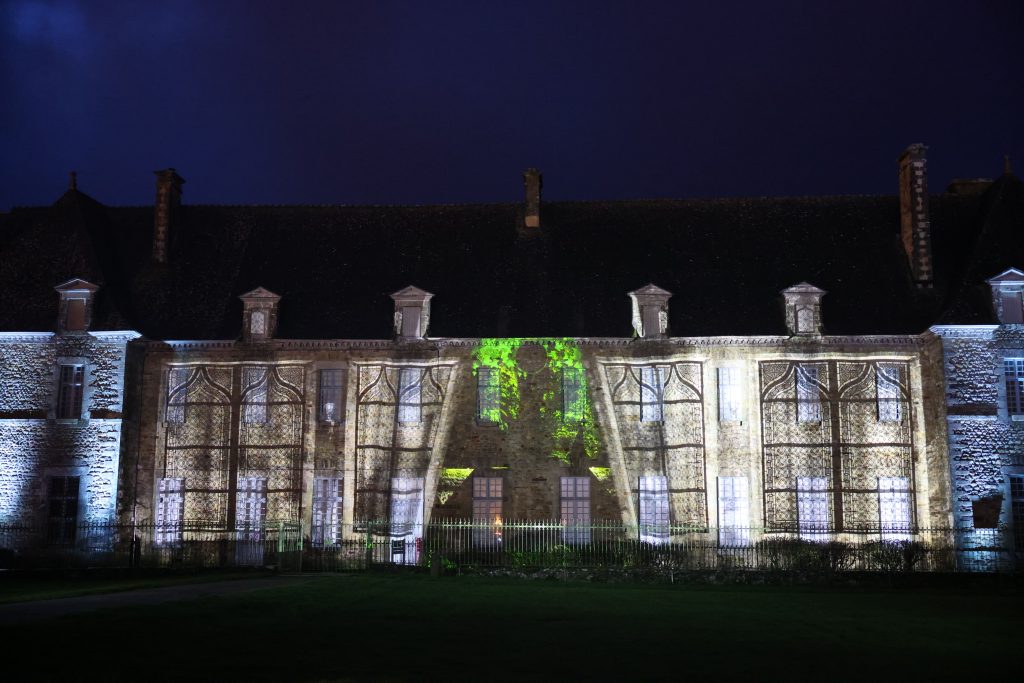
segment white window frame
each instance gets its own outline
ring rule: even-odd
[[[667,477],[663,476],[643,476],[639,478],[638,496],[639,512],[638,516],[639,526],[639,541],[656,545],[669,543],[670,531],[669,498],[668,494]]]
[[[496,548],[502,543],[503,483],[502,477],[473,477],[472,526],[473,546],[487,548]]]
[[[158,482],[158,496],[155,522],[156,526],[154,541],[158,546],[171,546],[181,544],[183,537],[183,527],[185,483],[185,478],[163,477]]]
[[[902,404],[900,388],[901,365],[894,363],[878,363],[876,367],[876,398],[877,418],[879,422],[900,422],[902,418]]]
[[[717,376],[719,421],[725,423],[742,422],[743,387],[742,383],[743,377],[743,368],[738,366],[722,366],[717,369]]]
[[[880,531],[882,540],[889,541],[909,541],[912,537],[912,519],[911,497],[909,487],[909,481],[907,477],[878,477]]]
[[[666,368],[661,366],[647,365],[640,367],[641,421],[654,423],[664,421],[664,393],[666,373]]]
[[[417,367],[403,367],[399,369],[397,404],[397,421],[402,424],[415,424],[421,422],[422,416],[422,385],[424,374],[423,368]]]
[[[820,423],[822,419],[822,405],[818,385],[820,379],[819,366],[811,364],[798,364],[795,371],[796,377],[796,387],[797,419],[798,423]]]
[[[729,547],[746,546],[750,545],[749,487],[747,477],[739,476],[723,476],[718,478],[719,545]]]
[[[317,547],[338,545],[342,537],[343,503],[343,477],[315,477],[314,482],[312,509],[311,542]]]
[[[586,544],[591,542],[590,491],[590,477],[560,477],[560,508],[563,542],[567,544]]]
[[[416,539],[423,538],[424,497],[424,479],[413,477],[396,477],[391,479],[390,525],[391,551],[391,562],[401,564],[417,564]]]
[[[819,542],[828,541],[831,533],[832,517],[829,502],[829,479],[825,477],[797,477],[797,498],[799,535],[801,539]]]

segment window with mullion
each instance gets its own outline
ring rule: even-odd
[[[243,410],[243,422],[254,424],[268,423],[268,398],[269,368],[259,366],[250,366],[243,369],[243,385],[244,389]]]
[[[84,386],[84,374],[85,366],[80,364],[61,364],[60,369],[57,408],[57,418],[64,419],[80,419],[82,415],[83,394]]]
[[[49,479],[48,496],[48,512],[47,539],[49,543],[60,545],[73,545],[76,539],[80,485],[80,476],[54,476]]]
[[[578,544],[589,543],[591,539],[590,514],[590,480],[586,477],[562,477],[560,482],[561,488],[560,504],[561,520],[563,528],[563,542],[570,544]]]
[[[563,369],[562,378],[563,422],[582,422],[585,418],[587,405],[586,380],[583,368],[568,367]]]
[[[821,422],[822,418],[821,402],[818,385],[819,377],[819,368],[814,365],[805,365],[801,364],[796,367],[797,420],[801,423],[810,423]]]
[[[323,422],[335,423],[340,422],[344,419],[344,371],[340,369],[324,369],[319,371],[319,419]]]
[[[876,369],[876,390],[877,414],[879,422],[899,422],[902,418],[900,386],[900,368],[899,364],[879,363]]]
[[[1024,415],[1024,358],[1006,358],[1004,362],[1008,415]]]
[[[473,537],[474,545],[481,547],[493,547],[500,543],[501,539],[503,482],[501,477],[473,477]]]
[[[423,372],[420,368],[406,367],[399,370],[398,404],[397,418],[399,423],[408,424],[421,422],[421,393]]]
[[[829,502],[828,481],[827,477],[797,477],[797,486],[798,521],[800,537],[807,540],[818,541],[826,541],[831,528],[831,516]]]
[[[669,505],[667,483],[667,478],[663,476],[645,476],[639,478],[639,541],[660,545],[669,542]]]
[[[640,375],[641,393],[641,421],[648,422],[659,422],[663,420],[663,402],[665,379],[665,368],[654,366],[642,366]]]
[[[335,477],[317,477],[314,481],[314,491],[312,511],[313,515],[311,539],[314,546],[336,545],[341,539],[343,479]]]
[[[158,483],[158,494],[155,541],[157,545],[175,545],[182,541],[184,501],[184,478],[161,478]]]
[[[488,367],[480,367],[477,371],[478,421],[496,424],[501,422],[500,382],[499,370]]]

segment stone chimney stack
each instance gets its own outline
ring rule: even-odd
[[[152,253],[154,261],[161,263],[167,263],[172,223],[181,205],[182,184],[186,181],[179,176],[173,168],[153,172],[157,177],[157,186],[154,215],[153,249]]]
[[[525,219],[524,223],[526,228],[540,228],[540,212],[542,181],[542,174],[535,168],[528,168],[523,173],[525,189]]]
[[[913,278],[917,287],[932,287],[933,278],[926,158],[927,146],[918,143],[909,146],[898,159],[901,239],[910,264]]]

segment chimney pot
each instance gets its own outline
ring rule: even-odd
[[[540,228],[540,212],[542,181],[542,174],[538,169],[530,167],[523,172],[525,191],[525,218],[524,223],[527,228]]]
[[[919,287],[931,287],[933,280],[929,208],[928,201],[926,146],[917,142],[909,146],[900,156],[898,160],[901,240],[909,261],[914,282]]]
[[[178,175],[173,167],[153,172],[157,177],[157,187],[154,211],[153,258],[157,263],[166,263],[168,258],[168,249],[173,220],[181,205],[182,186],[185,180]]]

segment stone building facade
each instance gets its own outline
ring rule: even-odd
[[[71,543],[81,539],[79,527],[112,522],[119,505],[118,479],[122,472],[120,465],[126,347],[139,334],[132,331],[93,331],[89,329],[97,286],[77,278],[59,285],[52,303],[57,332],[0,332],[0,525],[31,526],[48,542]]]

